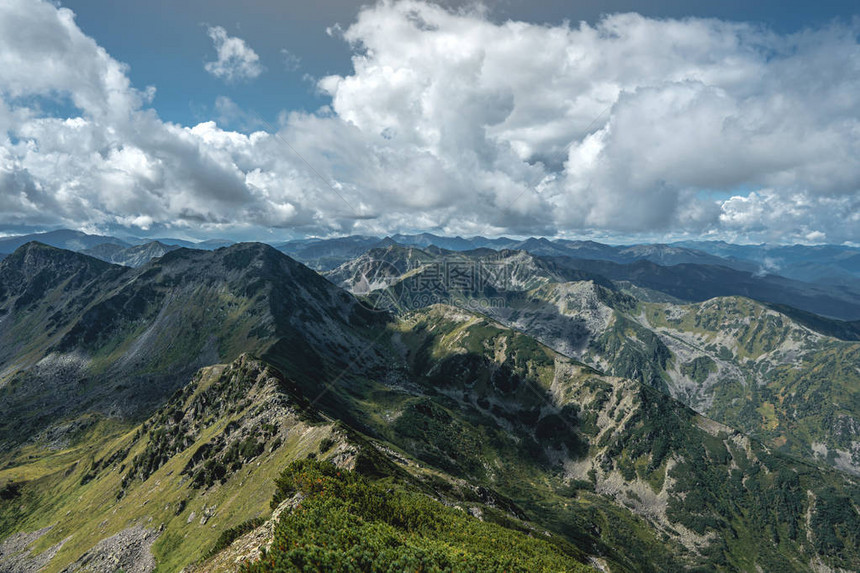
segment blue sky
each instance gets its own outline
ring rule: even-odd
[[[563,2],[512,0],[482,5],[452,1],[390,0],[364,4],[342,0],[312,2],[197,0],[138,3],[101,0],[5,0],[0,5],[0,232],[60,228],[134,235],[277,240],[298,237],[428,231],[452,235],[535,235],[626,240],[718,239],[746,242],[858,243],[860,239],[860,22],[855,5],[845,2]]]
[[[327,33],[327,29],[338,24],[345,27],[354,20],[365,1],[333,0],[310,2],[255,0],[240,3],[222,0],[205,0],[133,2],[110,0],[64,0],[61,4],[72,9],[82,30],[103,45],[113,57],[131,66],[129,75],[136,86],[157,85],[157,97],[153,104],[163,119],[190,125],[216,115],[215,98],[225,95],[273,123],[282,111],[300,109],[312,112],[329,101],[316,90],[312,78],[349,73],[351,50],[341,38]],[[596,22],[603,14],[633,12],[657,18],[701,17],[756,22],[783,33],[793,33],[805,28],[818,27],[834,20],[850,20],[858,11],[853,2],[830,0],[811,2],[768,0],[752,2],[747,0],[638,2],[627,0],[552,1],[542,0],[512,0],[488,3],[489,17],[497,21],[512,19],[536,23],[556,24],[566,20]],[[206,33],[206,25],[223,26],[229,34],[245,38],[263,61],[267,71],[255,81],[226,85],[205,72],[201,63],[213,57],[213,46]],[[300,58],[295,70],[285,67],[282,49]]]

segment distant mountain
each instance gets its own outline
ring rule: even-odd
[[[645,260],[664,266],[671,266],[681,264],[695,264],[725,266],[739,270],[746,270],[753,271],[758,270],[758,266],[742,261],[738,261],[713,255],[703,251],[690,248],[683,248],[678,246],[662,244],[645,244],[619,248],[618,253],[620,262],[628,263]]]
[[[483,247],[498,248],[508,248],[510,244],[517,243],[514,240],[503,238],[492,240],[481,237],[473,237],[468,239],[461,237],[444,237],[428,233],[420,233],[422,234],[409,235],[399,234],[393,235],[389,238],[396,243],[408,246],[424,247],[433,246],[452,251],[465,251]]]
[[[323,271],[330,270],[353,258],[362,254],[370,249],[384,244],[381,238],[366,236],[350,236],[341,238],[325,239],[308,239],[291,241],[275,245],[278,250],[317,270]]]
[[[832,284],[856,284],[860,279],[860,248],[837,245],[792,245],[788,246],[758,245],[736,245],[718,241],[689,241],[675,244],[707,252],[723,258],[739,261],[747,261],[758,266],[761,272],[767,272],[802,281]]]
[[[29,242],[36,241],[46,245],[68,250],[78,251],[104,244],[113,244],[127,248],[130,244],[115,237],[86,234],[82,232],[69,230],[59,230],[48,232],[10,237],[0,238],[0,253],[10,253]]]
[[[429,233],[398,234],[383,238],[368,236],[351,236],[329,239],[305,239],[276,244],[277,249],[317,270],[329,271],[373,248],[383,247],[394,243],[424,249],[431,246],[450,251],[467,251],[484,248],[496,250],[524,250],[540,256],[565,256],[580,259],[608,261],[623,264],[648,261],[664,266],[687,264],[722,266],[759,275],[776,275],[800,281],[832,286],[837,285],[856,291],[860,289],[860,248],[836,245],[810,246],[736,245],[718,241],[684,241],[668,244],[609,245],[587,240],[532,238],[525,239],[472,237],[446,237]],[[27,242],[35,240],[55,247],[78,251],[90,249],[101,244],[114,244],[126,247],[158,242],[170,246],[211,250],[231,245],[232,240],[214,239],[198,242],[182,239],[96,236],[69,230],[51,232],[0,239],[0,253],[9,253]]]
[[[652,292],[648,300],[676,300],[697,302],[720,296],[745,296],[762,302],[788,306],[800,310],[843,321],[860,321],[860,283],[855,288],[839,285],[834,286],[804,283],[774,275],[763,275],[719,265],[684,263],[666,266],[643,260],[627,263],[547,255],[541,257],[540,252],[551,253],[564,249],[545,239],[534,239],[526,242],[529,249],[522,251],[482,249],[471,251],[451,251],[390,246],[385,249],[372,249],[333,270],[326,272],[326,276],[337,284],[352,291],[361,272],[368,277],[380,271],[367,271],[382,266],[389,275],[436,261],[479,260],[493,261],[495,266],[502,265],[504,271],[533,288],[536,277],[553,281],[592,280],[600,284],[627,283],[634,287]]]
[[[207,250],[215,250],[221,248],[228,247],[237,243],[234,241],[223,239],[206,239],[208,240],[201,241],[195,244],[195,248]],[[166,244],[170,244],[169,242]]]
[[[385,246],[392,243],[424,249],[431,246],[450,251],[467,251],[484,248],[496,250],[523,250],[540,256],[566,256],[577,258],[604,260],[620,263],[629,263],[645,259],[665,266],[688,263],[728,266],[739,270],[758,271],[762,266],[753,261],[724,258],[703,251],[676,245],[653,244],[626,246],[611,246],[592,241],[552,240],[544,238],[531,238],[523,240],[504,238],[490,239],[482,237],[444,237],[427,233],[412,235],[396,234],[384,239],[356,236],[332,239],[321,239],[294,241],[276,246],[282,251],[319,270],[327,271],[373,248]]]
[[[157,241],[129,247],[124,247],[111,243],[102,244],[92,248],[79,251],[83,254],[97,258],[104,261],[131,267],[138,267],[146,263],[155,258],[159,258],[168,252],[175,250],[182,247],[174,245],[166,245]]]
[[[397,294],[401,308],[410,308],[411,297],[432,294],[440,301],[451,294],[449,287],[462,284],[466,289],[503,291],[512,290],[528,290],[552,281],[575,281],[588,280],[611,287],[611,281],[599,275],[558,265],[549,260],[523,251],[495,250],[488,248],[465,251],[450,251],[431,246],[423,249],[392,244],[386,247],[374,248],[333,270],[322,273],[330,281],[356,294],[365,294],[392,286],[398,283],[408,282],[409,286]],[[435,290],[430,294],[424,286],[424,279]]]
[[[125,237],[124,240],[133,245],[141,245],[156,242],[166,245],[171,246],[205,250],[213,250],[235,244],[235,241],[223,239],[210,239],[202,241],[194,241],[182,239],[170,238],[153,238]]]
[[[663,292],[686,301],[702,301],[718,296],[739,295],[770,303],[783,304],[810,312],[843,320],[859,320],[860,314],[860,283],[852,287],[809,284],[775,275],[766,275],[733,269],[723,266],[692,264],[688,263],[666,266],[643,260],[628,264],[553,256],[552,261],[561,266],[602,275],[614,281],[628,281],[638,286]]]

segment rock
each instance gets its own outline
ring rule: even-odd
[[[52,529],[52,525],[34,532],[13,534],[0,544],[0,573],[34,573],[43,569],[59,550],[66,540],[62,541],[37,555],[31,557],[31,547],[35,542]]]
[[[115,535],[101,541],[70,566],[63,570],[63,573],[71,573],[77,571],[85,571],[95,573],[114,573],[121,570],[127,573],[149,573],[155,569],[155,560],[150,549],[159,536],[159,531],[138,526],[134,526],[121,531]]]

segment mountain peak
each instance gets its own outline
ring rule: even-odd
[[[84,267],[97,271],[103,271],[115,266],[94,258],[74,252],[58,248],[36,241],[31,241],[18,248],[2,262],[3,274],[17,271],[29,277],[45,269],[68,270],[73,267],[77,268]]]
[[[395,239],[390,236],[386,236],[385,238],[381,240],[375,248],[381,248],[393,246],[398,246],[400,245]]]
[[[270,258],[274,257],[287,259],[295,263],[293,259],[267,244],[255,242],[245,242],[217,248],[211,251],[186,247],[180,247],[164,255],[161,259],[162,264],[166,264],[181,260],[199,259],[227,260],[238,257],[249,262],[254,259],[261,258]]]
[[[67,293],[90,289],[93,283],[103,279],[107,284],[124,273],[126,269],[88,256],[56,248],[38,242],[29,242],[19,248],[0,263],[0,313],[7,312],[11,309],[26,309],[55,293],[55,304],[66,299]],[[17,333],[16,337],[22,340],[24,333]],[[28,334],[35,334],[34,330]]]

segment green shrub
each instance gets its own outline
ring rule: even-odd
[[[335,440],[329,437],[326,437],[321,440],[319,444],[319,449],[320,453],[324,453],[331,449],[335,444]]]
[[[206,555],[207,558],[212,556],[226,548],[235,540],[241,536],[255,529],[263,524],[264,520],[260,517],[255,517],[244,522],[232,528],[223,531],[214,545]]]
[[[0,500],[8,501],[20,496],[20,484],[12,481],[6,483],[0,491]]]
[[[292,464],[277,478],[273,507],[297,493],[304,494],[301,503],[290,512],[285,512],[276,528],[272,547],[259,561],[244,566],[243,573],[259,573],[295,571],[471,571],[519,571],[528,572],[551,571],[586,571],[580,551],[565,542],[528,536],[494,523],[482,522],[457,509],[447,507],[423,494],[409,491],[390,483],[372,482],[354,472],[339,469],[331,463],[305,459]]]

